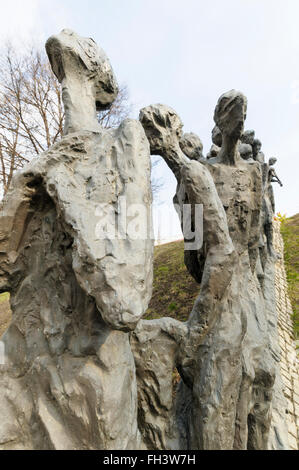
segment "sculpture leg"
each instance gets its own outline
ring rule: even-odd
[[[209,450],[214,449],[232,449],[234,440],[236,412],[242,376],[242,368],[241,347],[243,336],[242,322],[238,309],[227,297],[221,305],[222,314],[218,317],[214,327],[203,341],[197,352],[197,368],[193,388],[193,397],[194,401],[193,414],[191,419],[192,449],[196,448]]]
[[[260,370],[256,374],[252,390],[252,397],[253,405],[248,417],[248,435],[247,450],[267,450],[268,439],[271,421],[271,410],[272,392],[274,381],[273,374],[264,370]]]
[[[252,378],[243,371],[239,397],[237,406],[236,421],[234,442],[233,446],[234,450],[247,450],[248,432],[248,418],[249,402],[249,398],[252,393]]]

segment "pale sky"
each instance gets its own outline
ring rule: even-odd
[[[290,216],[299,212],[299,144],[299,34],[298,30],[299,0],[89,0],[1,0],[0,34],[1,40],[14,37],[21,43],[34,39],[44,43],[48,37],[64,28],[71,28],[83,36],[93,37],[103,48],[109,57],[119,82],[127,84],[133,106],[133,117],[137,118],[140,108],[157,102],[169,105],[177,111],[185,125],[184,132],[196,132],[203,141],[205,154],[210,148],[214,109],[218,98],[222,93],[234,88],[243,92],[248,98],[248,109],[245,129],[255,129],[256,135],[262,142],[266,158],[277,156],[276,171],[284,184],[282,188],[274,184],[277,210]],[[159,198],[169,204],[175,191],[175,180],[163,162],[157,170],[164,179],[165,187]],[[172,229],[173,235],[179,230],[175,215]]]

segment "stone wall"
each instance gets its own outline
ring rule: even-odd
[[[281,357],[280,366],[284,387],[284,394],[287,400],[288,408],[286,411],[287,415],[288,434],[290,447],[294,450],[298,450],[299,438],[299,362],[296,353],[293,329],[291,317],[292,313],[292,308],[288,294],[286,274],[283,254],[284,250],[283,240],[280,231],[280,221],[274,221],[274,248],[282,257],[276,262],[275,271],[275,290],[278,321],[279,342],[281,351]]]

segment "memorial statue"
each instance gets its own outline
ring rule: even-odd
[[[141,111],[140,118],[150,143],[151,153],[161,155],[176,176],[178,184],[175,200],[182,210],[187,201],[193,205],[203,204],[203,230],[204,250],[193,251],[192,262],[185,261],[191,275],[201,283],[200,295],[195,303],[188,322],[192,341],[193,359],[187,354],[177,366],[186,387],[191,393],[192,402],[188,424],[191,448],[215,449],[220,448],[266,448],[271,416],[270,411],[270,399],[274,378],[273,362],[267,351],[267,328],[262,295],[254,277],[260,231],[260,215],[262,199],[262,178],[260,166],[255,162],[249,163],[242,160],[238,151],[238,142],[243,130],[247,102],[242,94],[233,90],[221,96],[215,110],[215,122],[222,135],[222,147],[217,157],[204,163],[190,161],[180,150],[179,141],[182,125],[179,118],[172,109],[160,105],[150,106]],[[219,385],[214,394],[207,381]],[[258,332],[261,325],[264,332],[260,339]],[[188,351],[189,346],[186,340],[183,347]],[[256,412],[257,407],[264,410],[262,414]],[[246,341],[246,354],[241,354]],[[245,281],[248,297],[244,295]],[[247,426],[251,418],[253,426]],[[198,352],[194,354],[196,343]],[[201,256],[205,261],[199,263]],[[252,295],[255,299],[253,309]]]
[[[271,182],[278,179],[273,169],[273,159],[266,165],[253,131],[243,131],[248,102],[241,92],[232,89],[219,98],[214,115],[213,144],[219,149],[204,159],[201,139],[194,133],[183,133],[183,123],[175,111],[166,105],[152,105],[141,109],[139,121],[126,118],[117,129],[102,129],[97,120],[97,111],[109,108],[117,96],[118,87],[108,58],[92,39],[82,38],[72,31],[64,30],[47,41],[46,48],[53,71],[61,84],[66,117],[63,138],[44,153],[35,158],[16,174],[1,206],[0,223],[0,292],[10,292],[12,322],[2,339],[5,349],[5,364],[0,366],[0,449],[163,449],[284,449],[288,447],[284,403],[278,364],[279,359],[274,294],[274,258],[264,245],[265,232],[270,233]],[[174,201],[184,234],[186,267],[199,285],[199,293],[186,323],[165,317],[150,321],[142,319],[151,297],[153,270],[153,249],[150,174],[150,154],[161,155],[177,179],[177,188]],[[180,381],[174,398],[171,379],[176,368]]]
[[[271,179],[271,182],[276,182],[282,187],[283,185],[281,181],[278,177],[274,168],[273,167],[277,161],[277,159],[275,158],[270,158],[269,161],[269,179]]]
[[[64,105],[66,111],[65,136],[46,152],[34,159],[15,176],[11,187],[2,205],[0,220],[0,280],[1,292],[9,292],[13,316],[11,324],[4,336],[6,364],[0,368],[0,449],[127,449],[140,448],[140,434],[137,423],[137,390],[134,360],[129,341],[129,331],[133,330],[146,310],[151,296],[152,281],[153,241],[148,232],[136,239],[133,224],[151,229],[151,199],[149,146],[142,127],[138,121],[127,119],[116,129],[102,129],[96,120],[96,110],[112,105],[117,93],[117,85],[108,59],[93,40],[83,38],[67,29],[49,39],[46,46],[53,70],[62,84]],[[135,216],[136,204],[145,208],[145,213]],[[126,214],[132,203],[135,210]]]

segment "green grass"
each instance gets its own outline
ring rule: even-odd
[[[284,242],[284,254],[290,300],[292,305],[293,313],[293,319],[295,339],[299,339],[299,214],[294,215],[296,216],[282,220],[281,225],[281,232]]]
[[[189,274],[184,263],[184,252],[183,241],[177,241],[155,247],[154,264],[154,272],[153,293],[148,310],[145,315],[144,319],[153,319],[160,318],[164,316],[175,318],[182,321],[186,321],[191,311],[194,302],[199,293],[200,287],[196,282]]]
[[[192,309],[195,300],[199,293],[200,287],[189,274],[184,264],[184,256],[183,241],[178,241],[155,247],[153,295],[148,309],[144,318],[149,319],[153,319],[168,316],[175,318],[182,321],[186,321]],[[284,253],[289,293],[293,311],[293,319],[295,338],[299,339],[299,214],[289,218],[281,217],[281,231],[284,242],[285,249]]]

